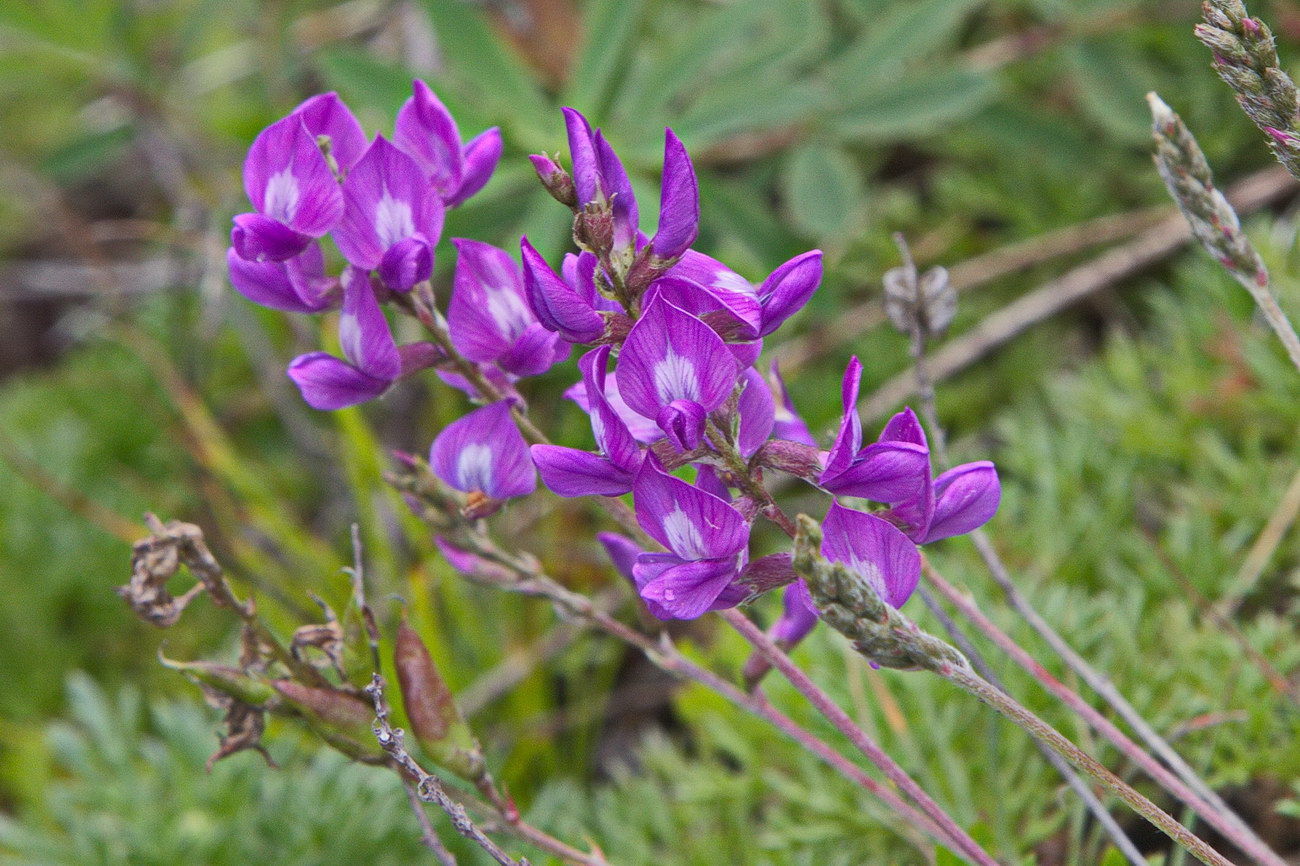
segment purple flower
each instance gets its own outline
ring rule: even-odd
[[[613,248],[620,250],[634,251],[636,243],[639,218],[636,200],[627,174],[621,162],[599,130],[594,132],[584,116],[573,108],[563,108],[573,167],[573,178],[579,208],[602,208],[608,205],[612,211],[613,225]]]
[[[553,271],[525,236],[521,241],[521,247],[526,298],[536,318],[546,330],[559,333],[566,340],[577,343],[592,343],[604,334],[605,326],[603,317],[596,310],[593,299],[585,298],[572,286]]]
[[[748,540],[749,528],[744,516],[727,501],[665,473],[652,455],[646,457],[633,487],[637,520],[645,531],[671,553],[639,553],[632,571],[639,593],[656,617],[690,619],[713,609],[733,606],[745,598],[749,591],[735,582]]]
[[[432,192],[416,161],[379,135],[350,171],[343,185],[344,209],[343,218],[333,236],[348,263],[367,270],[378,269],[383,283],[393,290],[406,291],[417,283],[428,279],[432,272],[433,252],[441,233],[444,215],[443,202]]]
[[[662,291],[668,300],[697,316],[723,311],[732,322],[730,329],[734,338],[749,340],[756,337],[762,322],[762,307],[754,288],[746,279],[720,262],[696,251],[687,250],[665,276],[653,282],[647,294]]]
[[[761,323],[758,336],[770,335],[788,318],[803,308],[819,286],[822,276],[822,254],[820,250],[813,250],[794,257],[777,268],[763,283],[756,292],[762,308]]]
[[[502,400],[477,409],[446,427],[434,440],[430,453],[430,467],[437,477],[453,488],[469,494],[479,516],[488,512],[480,507],[484,498],[496,503],[508,498],[527,495],[536,488],[536,477],[527,446],[512,417],[510,401]]]
[[[663,300],[654,299],[630,332],[623,346],[616,369],[620,392],[630,408],[646,417],[654,417],[659,427],[679,450],[689,450],[699,446],[703,438],[707,413],[719,408],[728,398],[737,380],[737,365],[719,336],[700,320]]]
[[[934,508],[922,544],[969,532],[987,522],[996,512],[1000,499],[1000,484],[994,465],[988,461],[979,461],[960,465],[941,474],[934,482]]]
[[[660,259],[671,260],[685,253],[697,237],[700,210],[698,184],[689,156],[684,146],[671,129],[666,128],[660,210],[658,228],[650,246],[653,255]]]
[[[456,123],[448,111],[424,82],[418,79],[413,82],[413,96],[403,104],[396,118],[394,143],[415,159],[446,207],[456,207],[475,194],[487,183],[501,156],[502,140],[498,128],[490,128],[463,146]]]
[[[835,494],[859,497],[889,504],[897,504],[923,500],[930,486],[929,452],[921,432],[921,442],[888,426],[880,441],[863,448],[861,424],[856,407],[862,369],[859,360],[854,356],[847,367],[842,384],[844,415],[838,435],[826,458],[825,467],[819,479],[820,486]]]
[[[569,345],[539,323],[527,303],[521,271],[506,252],[485,243],[463,239],[453,239],[458,255],[448,316],[450,336],[457,350],[468,359],[483,364],[497,363],[506,371],[516,376],[540,375],[568,355]]]
[[[253,261],[283,261],[302,253],[313,239],[320,238],[335,227],[343,213],[343,197],[324,157],[300,114],[295,113],[269,126],[253,142],[244,165],[244,185],[256,213],[236,215],[231,236],[232,245],[240,257]]]
[[[324,259],[319,243],[312,242],[299,254],[283,261],[254,262],[241,258],[233,247],[227,250],[227,261],[231,283],[246,298],[265,307],[288,312],[315,313],[330,309],[338,304],[339,281],[326,276]]]
[[[288,375],[299,387],[306,402],[316,409],[333,410],[358,404],[380,396],[398,377],[432,365],[440,359],[440,353],[429,343],[419,343],[399,348],[395,343],[386,318],[376,299],[367,274],[358,268],[348,268],[342,276],[343,304],[339,322],[339,339],[346,362],[324,352],[315,352],[295,358],[288,368]]]
[[[314,138],[329,137],[329,154],[333,158],[341,173],[345,174],[364,152],[368,145],[368,138],[356,118],[334,92],[312,96],[299,105],[293,112],[301,116],[308,131]]]
[[[828,454],[818,484],[834,494],[866,498],[893,506],[881,515],[902,527],[912,541],[921,544],[964,533],[982,525],[994,515],[1000,500],[1000,485],[994,464],[984,461],[958,465],[933,480],[926,435],[913,411],[908,407],[891,418],[874,444],[861,448],[862,430],[856,407],[862,365],[853,357],[846,371],[843,383],[844,416],[838,437]]]
[[[822,525],[824,536],[820,552],[829,560],[843,564],[864,578],[883,600],[895,608],[901,607],[913,593],[919,580],[921,561],[916,545],[893,524],[879,517],[850,509],[833,502]]]
[[[575,449],[551,445],[532,445],[532,456],[546,486],[560,496],[571,497],[596,494],[610,496],[623,494],[631,491],[643,458],[643,453],[635,439],[606,397],[606,369],[610,352],[610,346],[602,346],[584,355],[579,361],[593,431],[600,454],[595,454]]]

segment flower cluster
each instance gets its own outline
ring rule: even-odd
[[[808,303],[823,279],[820,250],[797,255],[756,284],[697,250],[700,196],[690,156],[670,129],[666,133],[656,233],[645,234],[629,175],[603,133],[574,109],[564,109],[571,171],[547,154],[530,158],[545,188],[572,211],[576,251],[555,268],[523,237],[519,264],[505,251],[472,240],[454,240],[457,258],[446,319],[434,309],[428,282],[444,213],[483,186],[501,149],[494,129],[462,147],[454,122],[426,86],[416,81],[414,95],[398,115],[395,138],[367,143],[351,115],[333,95],[316,97],[264,132],[254,144],[244,173],[256,213],[237,217],[230,256],[232,281],[250,299],[279,309],[314,313],[341,305],[339,335],[345,361],[319,352],[296,359],[288,370],[313,407],[336,408],[380,396],[398,377],[428,367],[484,405],[447,427],[433,442],[429,468],[443,483],[464,493],[464,516],[478,518],[535,489],[537,476],[560,497],[631,495],[637,523],[662,551],[609,532],[598,536],[618,570],[632,582],[653,615],[662,618],[692,618],[785,585],[787,608],[774,633],[789,644],[806,634],[818,615],[786,552],[749,560],[750,533],[755,520],[780,512],[763,482],[764,470],[786,471],[829,494],[822,553],[859,571],[895,607],[908,600],[920,573],[918,546],[978,527],[996,511],[1000,488],[992,463],[970,463],[933,477],[926,436],[910,409],[892,418],[876,442],[865,445],[856,406],[862,368],[855,357],[844,374],[842,423],[830,450],[820,450],[774,366],[766,377],[756,368],[764,340]],[[564,360],[575,343],[589,346],[577,361],[581,379],[565,394],[590,418],[594,450],[525,441],[513,417],[524,405],[515,384]],[[425,297],[420,321],[447,338],[397,347],[380,304],[390,300],[409,313],[403,294]],[[331,231],[348,265],[339,281],[328,279],[317,239]],[[470,556],[443,541],[453,564]]]

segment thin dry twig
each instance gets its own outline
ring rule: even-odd
[[[477,844],[501,866],[529,866],[526,859],[515,860],[507,854],[470,819],[463,805],[450,797],[446,792],[440,779],[424,770],[411,756],[404,746],[404,731],[393,728],[389,720],[389,709],[383,694],[383,678],[376,672],[371,683],[365,690],[373,699],[376,715],[374,730],[377,741],[398,767],[414,780],[416,793],[421,801],[435,804],[445,812],[458,833]]]
[[[408,796],[408,800],[420,826],[422,843],[432,851],[442,866],[458,866],[456,858],[442,843],[431,823],[415,784],[404,777],[402,781]]]
[[[1257,538],[1247,553],[1237,574],[1216,608],[1217,614],[1228,619],[1234,616],[1244,598],[1256,585],[1281,541],[1300,514],[1300,470],[1298,470]]]

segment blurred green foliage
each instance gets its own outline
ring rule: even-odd
[[[61,505],[80,495],[130,521],[146,509],[202,523],[227,568],[283,632],[314,615],[308,590],[342,607],[349,522],[360,521],[376,595],[401,594],[453,688],[464,689],[511,654],[527,653],[555,622],[549,610],[459,582],[379,478],[389,447],[419,451],[465,404],[412,382],[378,405],[327,416],[305,411],[281,373],[291,355],[318,347],[321,331],[248,306],[225,285],[220,254],[229,215],[241,208],[241,152],[260,128],[318,89],[338,89],[370,129],[386,130],[414,75],[427,78],[470,134],[500,124],[507,156],[485,192],[449,218],[447,232],[511,245],[522,231],[552,255],[568,244],[566,214],[540,190],[523,155],[564,146],[558,106],[576,105],[602,126],[631,169],[644,212],[653,212],[663,125],[673,125],[697,159],[703,197],[702,247],[753,278],[813,244],[827,250],[828,277],[817,302],[790,327],[815,333],[876,288],[896,256],[889,233],[905,231],[923,266],[960,259],[1092,217],[1165,201],[1149,159],[1143,92],[1156,88],[1187,119],[1223,180],[1268,164],[1268,154],[1189,34],[1196,5],[1144,0],[830,0],[826,2],[657,0],[479,4],[54,0],[0,3],[0,179],[20,194],[0,196],[0,258],[11,264],[116,259],[173,263],[173,277],[143,297],[93,284],[79,303],[37,298],[58,313],[59,362],[0,381],[0,445],[19,473],[0,472],[0,805],[0,855],[16,863],[413,861],[415,824],[394,779],[304,746],[287,726],[270,739],[282,773],[242,754],[203,775],[216,717],[198,710],[192,688],[154,663],[160,636],[138,624],[108,590],[128,577],[126,540]],[[1122,303],[1041,327],[940,390],[940,411],[963,457],[997,460],[1007,495],[991,531],[1035,605],[1162,730],[1192,725],[1179,744],[1218,786],[1300,775],[1292,712],[1226,635],[1202,619],[1169,564],[1212,600],[1221,594],[1294,472],[1297,383],[1241,292],[1209,262],[1194,256],[1131,287]],[[920,862],[891,820],[808,757],[772,744],[773,733],[695,688],[677,694],[668,724],[627,749],[625,765],[592,759],[623,709],[608,697],[629,661],[618,647],[587,637],[475,716],[494,768],[539,825],[576,841],[590,835],[620,862]],[[1094,830],[1023,738],[939,683],[916,675],[872,672],[821,629],[798,657],[962,821],[1010,863],[1050,840],[1082,863],[1099,859]],[[834,422],[845,355],[863,355],[869,388],[907,365],[903,338],[878,330],[847,346],[827,345],[800,373],[794,397],[816,430]],[[1288,537],[1238,620],[1250,643],[1284,673],[1299,665],[1293,610],[1300,550]],[[512,529],[559,541],[536,552],[583,590],[608,580],[587,516],[543,498],[506,516]],[[166,653],[179,658],[231,653],[231,622],[202,601],[167,636]],[[1288,310],[1300,310],[1300,260],[1290,214],[1254,226]],[[535,416],[566,441],[585,441],[585,420],[557,397],[575,374],[566,368],[528,385]],[[1032,650],[1042,649],[1024,625],[1005,616],[965,542],[947,542],[934,556]],[[1051,261],[963,298],[955,335],[1063,266]],[[737,640],[704,634],[696,651],[711,664],[736,672],[746,656]],[[1000,671],[1037,712],[1069,725],[1023,676]],[[772,697],[817,731],[825,728],[773,681]],[[438,277],[444,287],[453,257],[445,246]]]

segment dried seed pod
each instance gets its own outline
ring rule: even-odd
[[[403,701],[412,732],[423,750],[440,764],[466,780],[476,781],[484,777],[486,768],[479,745],[462,716],[453,695],[438,671],[422,639],[403,616],[398,628],[394,651],[394,664]]]

